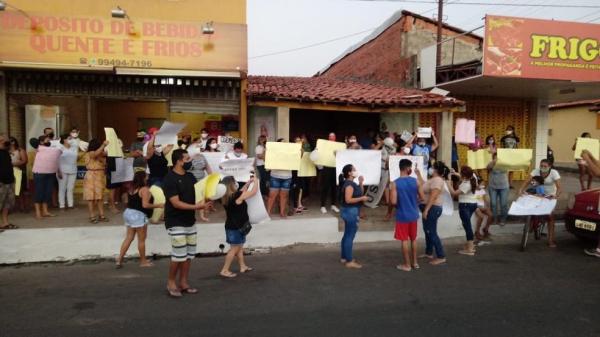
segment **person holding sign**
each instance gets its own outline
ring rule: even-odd
[[[466,234],[466,238],[467,242],[462,250],[459,250],[459,254],[473,256],[475,255],[474,236],[471,220],[472,216],[478,208],[478,201],[475,193],[476,193],[478,186],[478,182],[473,170],[467,166],[462,166],[460,174],[454,173],[460,180],[460,184],[457,190],[454,190],[453,184],[448,184],[449,191],[453,197],[458,197],[459,215]]]
[[[586,160],[580,158],[576,160],[579,170],[579,179],[581,191],[589,190],[591,187],[593,177],[588,168]],[[591,134],[588,132],[583,132],[579,138],[591,138]],[[571,149],[576,152],[577,144],[577,139],[575,139],[575,142]],[[585,185],[585,177],[587,174],[587,185]],[[575,153],[576,157],[580,155],[579,153]]]
[[[251,228],[248,213],[248,207],[246,200],[254,196],[260,188],[251,184],[259,183],[255,178],[252,178],[240,189],[238,184],[233,177],[229,176],[223,179],[221,183],[226,186],[226,192],[221,200],[226,212],[226,220],[225,224],[226,242],[231,246],[225,257],[225,261],[220,274],[224,278],[232,278],[238,275],[230,271],[231,264],[236,256],[238,260],[240,273],[244,273],[254,270],[245,263],[243,247],[246,240],[246,236]],[[251,185],[255,188],[250,189]]]
[[[260,190],[263,197],[265,197],[268,195],[268,191],[267,182],[269,178],[268,174],[265,168],[265,151],[266,147],[267,137],[263,135],[259,136],[257,141],[257,145],[255,149],[256,161],[256,166],[260,180]]]
[[[407,144],[407,146],[411,146],[411,151],[412,155],[417,156],[421,156],[423,159],[425,169],[428,170],[430,158],[432,153],[437,150],[439,144],[434,132],[432,130],[431,136],[432,144],[428,144],[427,139],[418,137],[416,133]]]
[[[89,220],[91,223],[95,224],[100,221],[107,222],[108,220],[104,215],[104,207],[102,202],[104,190],[106,183],[105,171],[106,169],[106,158],[105,149],[109,142],[106,140],[102,143],[97,139],[93,139],[89,141],[88,150],[84,156],[84,160],[86,167],[86,171],[83,183],[83,198],[88,202]],[[98,212],[98,217],[95,216],[96,208]]]
[[[424,201],[420,206],[422,213],[423,227],[425,235],[425,239],[426,245],[425,254],[420,256],[430,259],[430,264],[435,265],[439,265],[446,262],[446,258],[441,240],[437,233],[437,225],[439,217],[442,215],[442,206],[443,204],[442,193],[444,189],[445,180],[447,180],[450,170],[442,161],[436,161],[432,166],[431,178],[423,183],[419,180],[424,196]],[[434,259],[434,248],[436,256]]]
[[[34,199],[35,205],[36,217],[39,221],[44,217],[52,217],[55,216],[48,211],[48,205],[52,200],[54,185],[56,181],[56,175],[58,171],[59,160],[62,150],[57,147],[52,147],[49,136],[42,136],[38,137],[39,145],[36,150],[36,153],[32,169],[35,187],[35,192]]]
[[[504,226],[507,220],[508,214],[508,207],[509,187],[510,189],[508,172],[502,168],[496,167],[498,159],[497,155],[495,152],[492,157],[492,161],[487,165],[489,183],[488,190],[492,215],[498,225]]]
[[[343,167],[342,172],[339,177],[339,183],[342,197],[341,208],[341,217],[344,222],[344,233],[341,242],[341,262],[348,268],[359,269],[363,267],[353,259],[352,249],[355,236],[358,229],[359,214],[362,203],[368,200],[367,196],[363,195],[363,184],[364,178],[361,176],[359,177],[357,172],[353,165],[348,164]],[[358,177],[359,185],[353,181]]]
[[[69,142],[68,135],[61,135],[60,142],[63,147],[62,153],[59,159],[59,170],[57,174],[59,188],[58,195],[59,208],[64,211],[66,205],[71,210],[74,206],[73,193],[77,172],[77,168],[78,148],[73,145],[73,143]]]
[[[270,216],[276,200],[279,196],[279,209],[281,218],[287,218],[287,212],[286,214],[289,194],[292,182],[292,170],[280,170],[272,169],[270,175],[270,189],[267,204],[267,211]],[[283,142],[285,141],[281,138],[276,141],[279,142]],[[335,173],[335,168],[333,168],[333,169]]]
[[[554,199],[558,199],[562,190],[560,182],[561,177],[558,171],[551,168],[549,161],[546,158],[540,161],[539,168],[532,171],[529,177],[522,185],[519,191],[519,195],[524,194],[527,188],[529,188],[531,181],[534,177],[539,176],[543,177],[545,194],[549,198]],[[548,244],[550,248],[556,248],[555,237],[555,218],[553,213],[548,216]]]
[[[152,134],[150,139],[147,144],[147,150],[145,158],[146,159],[149,171],[149,186],[156,185],[161,187],[164,179],[168,172],[168,161],[166,157],[173,148],[175,146],[172,144],[167,145],[164,147],[155,145],[155,134]]]
[[[390,204],[396,206],[396,221],[394,238],[402,242],[402,252],[404,260],[404,264],[400,264],[396,268],[403,271],[411,271],[411,269],[419,269],[419,265],[417,261],[417,246],[416,242],[417,232],[417,223],[419,216],[418,200],[424,200],[423,191],[419,189],[419,185],[416,178],[411,177],[412,171],[412,162],[407,159],[401,159],[399,163],[400,177],[393,181],[390,188]],[[421,174],[417,169],[416,173],[419,178]],[[411,252],[409,252],[409,239],[411,246]]]
[[[335,213],[339,213],[340,211],[336,204],[337,197],[336,176],[336,168],[324,166],[321,170],[321,191],[320,195],[321,207],[320,209],[322,214],[327,214],[326,203],[329,194],[331,198],[331,210]],[[332,132],[328,136],[328,140],[332,142],[336,142],[336,134]]]
[[[15,189],[14,191],[15,178],[9,150],[9,142],[5,136],[0,134],[0,210],[2,213],[2,222],[0,226],[0,233],[6,229],[15,229],[18,227],[10,223],[8,219],[9,209],[14,206],[15,198]]]

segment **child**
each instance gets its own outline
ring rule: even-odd
[[[476,211],[477,220],[475,232],[475,236],[478,242],[482,242],[489,241],[490,234],[489,232],[489,228],[492,222],[493,216],[490,206],[490,201],[489,196],[487,192],[486,187],[484,182],[480,180],[478,188],[475,193],[476,198],[478,207]],[[485,217],[486,224],[481,233],[481,228]]]
[[[543,184],[544,184],[544,180],[545,179],[540,176],[535,176],[531,178],[530,187],[527,188],[526,193],[530,195],[533,195],[541,197],[545,197],[545,190]]]

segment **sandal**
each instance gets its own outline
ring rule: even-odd
[[[413,268],[401,265],[397,265],[396,268],[396,269],[407,272],[410,272],[412,269]]]
[[[240,272],[241,273],[245,273],[253,271],[254,269],[250,267],[246,267],[245,269],[241,269]]]
[[[420,265],[416,263],[412,265],[412,268],[416,270],[420,269]]]
[[[200,291],[199,290],[195,288],[189,287],[190,288],[185,288],[181,289],[181,293],[190,294],[196,294]]]
[[[95,217],[90,217],[89,219],[90,223],[95,224],[99,223],[98,222],[98,219]]]
[[[18,229],[19,227],[13,224],[8,224],[8,225],[0,227],[1,230],[5,230]]]
[[[109,220],[108,218],[104,216],[100,216],[98,219],[98,221],[104,222],[108,222]]]
[[[221,272],[220,275],[221,277],[228,278],[233,278],[237,276],[238,275],[232,272],[228,272],[228,273]]]
[[[173,298],[181,298],[183,296],[180,290],[176,288],[177,289],[171,289],[167,287],[167,291],[169,296]]]

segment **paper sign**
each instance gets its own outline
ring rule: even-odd
[[[389,177],[384,170],[381,170],[381,177],[380,181],[378,185],[368,185],[367,188],[366,195],[368,199],[364,204],[366,206],[370,208],[376,208],[378,205],[382,197],[389,180]]]
[[[306,152],[302,155],[300,168],[298,171],[298,177],[313,177],[317,175],[316,167],[310,158],[310,152]]]
[[[494,168],[507,171],[514,171],[527,170],[530,166],[532,158],[533,153],[533,149],[497,149],[497,162]]]
[[[248,158],[246,159],[232,159],[224,161],[220,164],[221,169],[221,173],[226,176],[233,176],[236,181],[241,182],[245,182],[250,180],[250,177],[254,175],[254,158]]]
[[[477,151],[473,151],[469,150],[467,153],[467,162],[469,167],[474,170],[486,169],[488,164],[492,161],[492,156],[488,149],[482,149]]]
[[[149,188],[149,190],[153,198],[153,204],[164,204],[166,200],[163,190],[159,187],[155,185],[154,185]],[[155,223],[159,221],[164,211],[164,208],[154,208],[153,211],[151,219],[152,222]]]
[[[247,209],[249,220],[251,224],[259,224],[266,221],[271,220],[267,212],[265,207],[265,203],[260,192],[259,192],[254,195],[246,200],[247,205]],[[250,184],[249,189],[251,191],[255,188],[260,188],[258,187],[258,180]]]
[[[318,138],[316,148],[318,154],[318,158],[313,164],[328,167],[336,167],[336,163],[335,152],[341,150],[346,150],[346,143],[335,142],[321,139]]]
[[[21,169],[17,167],[13,167],[13,173],[15,180],[15,186],[14,188],[15,196],[19,196],[20,194],[22,178],[23,173]]]
[[[186,125],[186,123],[176,123],[165,121],[159,130],[155,135],[155,139],[154,144],[157,145],[162,145],[177,144],[177,135]]]
[[[229,136],[219,136],[217,140],[218,142],[219,147],[219,151],[226,153],[232,151],[235,144],[236,143],[241,141],[241,139]]]
[[[522,196],[512,203],[508,214],[513,216],[544,215],[548,215],[552,213],[557,203],[557,199],[550,199],[534,196]]]
[[[409,131],[405,130],[402,133],[400,138],[405,142],[407,142],[412,138],[412,134]]]
[[[341,150],[336,152],[336,174],[337,178],[342,172],[343,167],[348,164],[352,164],[356,168],[358,175],[364,177],[364,185],[378,185],[381,177],[381,150]],[[358,184],[358,177],[354,181]]]
[[[464,118],[460,118],[456,120],[455,133],[455,143],[460,144],[473,144],[475,141],[475,120],[468,120]]]
[[[106,136],[106,141],[107,139],[109,143],[106,149],[107,149],[107,153],[108,157],[122,157],[124,156],[122,148],[121,142],[118,138],[113,128],[104,128]]]
[[[430,127],[419,127],[417,133],[417,137],[420,138],[431,138],[432,134],[432,128]]]
[[[112,183],[126,182],[133,181],[134,173],[133,168],[133,164],[134,158],[115,158],[116,165],[116,169],[109,174],[111,174],[110,178]]]
[[[301,165],[301,144],[295,143],[267,142],[266,146],[265,161],[265,168],[269,170],[299,170]]]
[[[595,158],[599,158],[600,154],[600,142],[598,139],[588,138],[578,138],[576,143],[576,147],[574,155],[574,159],[581,159],[581,154],[583,150],[588,150]]]
[[[200,157],[201,153],[201,144],[197,143],[192,143],[194,144],[190,144],[186,149],[189,155],[192,159],[197,159]]]
[[[421,156],[416,156],[392,155],[389,158],[389,176],[390,181],[394,181],[400,177],[400,171],[399,166],[400,160],[405,159],[409,159],[412,163],[412,172],[411,176],[417,179],[416,170],[418,170],[421,174],[422,178],[425,182],[427,179],[427,172],[424,167],[424,163]]]
[[[212,173],[221,173],[221,170],[220,165],[225,159],[225,153],[221,152],[202,152],[203,156],[206,158],[208,165],[210,168]]]

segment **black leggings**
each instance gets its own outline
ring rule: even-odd
[[[331,204],[336,206],[337,200],[336,172],[336,168],[328,167],[324,167],[321,171],[321,207],[325,207],[327,199],[329,193],[331,197]]]

